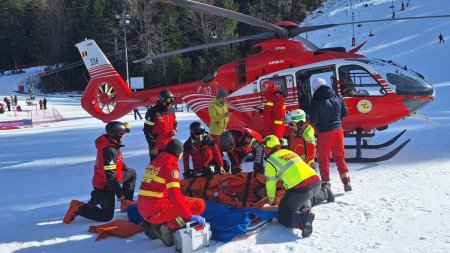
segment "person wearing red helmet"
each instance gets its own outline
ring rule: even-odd
[[[284,119],[286,108],[284,99],[282,94],[278,86],[273,80],[268,80],[263,83],[261,88],[264,96],[267,100],[264,106],[263,113],[263,120],[262,124],[263,126],[262,135],[265,136],[270,135],[274,135],[278,137],[278,138],[282,138],[285,130]]]
[[[144,126],[143,131],[148,144],[149,150],[150,160],[155,159],[157,154],[164,149],[168,142],[171,141],[177,132],[177,125],[175,113],[173,106],[175,99],[174,95],[171,91],[167,90],[163,90],[159,92],[157,100],[156,105],[148,109],[145,116]]]
[[[206,207],[204,200],[197,198],[187,197],[183,196],[180,187],[180,172],[178,164],[183,152],[183,145],[180,140],[173,139],[167,145],[147,167],[142,178],[137,203],[138,209],[140,214],[145,220],[140,224],[144,230],[146,235],[151,239],[161,239],[166,246],[170,246],[174,245],[174,239],[173,232],[185,225],[186,221],[198,222],[200,226],[205,226],[205,219],[200,216],[204,211]]]

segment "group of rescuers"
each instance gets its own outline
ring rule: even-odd
[[[129,205],[136,203],[140,214],[144,220],[141,224],[147,236],[153,239],[161,239],[166,246],[174,245],[173,233],[187,222],[196,222],[204,227],[205,219],[201,216],[206,206],[203,199],[183,196],[180,187],[180,171],[178,163],[183,156],[184,178],[229,173],[235,174],[241,172],[241,165],[252,153],[254,173],[265,174],[266,181],[267,204],[272,205],[275,199],[277,181],[281,181],[287,190],[278,207],[278,222],[287,227],[301,229],[304,239],[312,234],[312,223],[315,216],[310,207],[325,201],[334,202],[334,195],[330,188],[329,165],[330,153],[337,166],[345,191],[351,191],[350,179],[345,161],[344,141],[341,118],[347,116],[347,109],[343,101],[321,77],[312,82],[313,95],[310,114],[308,118],[318,132],[317,153],[320,175],[315,172],[314,161],[316,146],[315,130],[312,125],[306,122],[307,115],[299,108],[286,113],[283,96],[276,83],[270,80],[262,83],[262,91],[267,101],[263,111],[264,128],[261,134],[246,127],[226,127],[232,115],[226,104],[227,93],[223,90],[219,90],[209,108],[210,121],[209,134],[201,123],[196,121],[190,124],[190,136],[184,144],[173,137],[177,134],[177,123],[173,107],[175,100],[173,93],[168,90],[159,91],[156,105],[147,110],[143,131],[149,147],[150,163],[146,168],[141,183],[137,201],[133,201],[133,197],[136,179],[136,171],[123,162],[121,151],[123,136],[131,130],[127,122],[112,121],[106,125],[106,132],[95,140],[97,155],[92,183],[91,199],[86,203],[73,199],[63,221],[67,224],[71,223],[77,215],[90,219],[103,222],[109,221],[114,217],[115,197],[121,202],[120,209],[124,213]],[[285,148],[283,137],[286,123],[291,127],[292,133],[287,137],[289,145]],[[223,160],[223,152],[227,153],[230,162]],[[190,156],[192,160],[192,168],[189,160]]]

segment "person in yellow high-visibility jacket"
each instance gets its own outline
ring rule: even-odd
[[[298,228],[302,230],[302,237],[305,238],[310,236],[312,232],[312,225],[315,215],[311,211],[311,200],[320,202],[326,199],[329,203],[335,200],[331,190],[321,189],[321,181],[315,170],[306,164],[295,152],[286,149],[282,149],[279,139],[274,135],[269,135],[263,139],[264,152],[267,157],[265,168],[266,184],[266,188],[268,200],[268,204],[272,204],[275,199],[277,181],[281,181],[287,190],[278,208],[278,220],[283,226],[294,228]]]

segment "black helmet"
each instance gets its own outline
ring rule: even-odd
[[[181,156],[180,155],[183,151],[183,146],[182,142],[176,139],[172,139],[167,145],[166,144],[165,151],[177,157]]]
[[[205,128],[204,127],[200,122],[196,121],[194,122],[192,122],[189,127],[190,131],[191,136],[192,135],[197,134],[201,134],[206,132]]]
[[[228,130],[220,135],[220,142],[221,150],[225,151],[234,145],[233,142],[233,137],[232,135]]]
[[[161,90],[158,94],[158,101],[160,102],[167,101],[167,99],[171,98],[172,102],[173,102],[175,98],[172,92],[168,90]]]
[[[129,133],[130,131],[130,126],[128,123],[124,123],[117,121],[112,121],[108,123],[105,128],[107,135],[113,138],[114,139],[119,140],[125,133]]]

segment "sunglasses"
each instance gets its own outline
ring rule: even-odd
[[[195,132],[194,135],[198,135],[197,136],[205,134],[205,131],[198,131],[200,132]]]
[[[165,100],[166,103],[171,103],[175,102],[175,98],[171,97],[167,98]]]
[[[291,121],[290,123],[289,121],[289,126],[294,126],[301,127],[305,124],[304,123],[303,121],[295,122]]]

